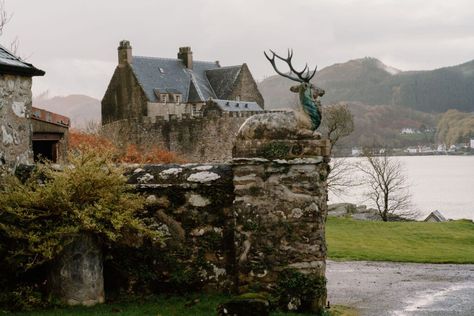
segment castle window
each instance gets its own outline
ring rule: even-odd
[[[167,103],[168,99],[168,98],[167,94],[162,94],[161,93],[160,98],[161,103]]]
[[[197,110],[197,106],[196,105],[192,105],[192,108],[193,114],[196,114]]]
[[[177,94],[174,96],[175,102],[176,103],[180,103],[181,101],[181,96]]]

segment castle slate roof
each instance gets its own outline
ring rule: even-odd
[[[263,110],[256,102],[242,101],[228,100],[216,99],[212,99],[211,102],[212,102],[219,107],[222,111],[229,112],[235,112],[252,111],[256,112],[257,111],[263,111]]]
[[[0,74],[9,74],[29,76],[42,76],[46,73],[30,64],[23,61],[18,57],[4,47],[0,45]]]
[[[207,77],[215,93],[217,98],[224,99],[228,97],[232,90],[234,84],[237,78],[241,71],[242,67],[241,65],[239,66],[235,66],[223,67],[206,71]]]
[[[217,62],[193,61],[193,69],[188,69],[180,59],[175,59],[134,56],[131,65],[134,73],[138,81],[150,102],[158,102],[158,99],[154,91],[178,91],[182,94],[183,102],[204,102],[211,98],[217,98],[206,75],[206,71],[219,68]]]

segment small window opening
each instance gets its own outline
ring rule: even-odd
[[[161,93],[160,98],[161,103],[167,103],[167,99],[168,99],[166,94],[162,94]]]

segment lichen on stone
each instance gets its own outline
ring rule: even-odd
[[[218,179],[221,177],[217,173],[205,171],[202,172],[194,173],[190,175],[187,179],[187,181],[200,183],[204,183],[213,181]]]
[[[166,179],[170,177],[171,176],[176,176],[182,172],[184,170],[181,168],[168,168],[170,169],[166,169],[160,172],[159,176],[164,179]]]

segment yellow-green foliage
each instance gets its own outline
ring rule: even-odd
[[[439,141],[447,145],[450,145],[461,142],[467,142],[470,138],[474,136],[474,114],[461,112],[457,110],[449,110],[442,115],[437,128],[437,137]]]
[[[90,232],[96,234],[104,243],[122,243],[139,245],[143,238],[149,238],[155,241],[161,241],[161,235],[149,228],[139,216],[144,206],[144,197],[127,191],[127,184],[121,168],[113,164],[107,154],[90,151],[82,151],[71,154],[68,165],[57,170],[50,164],[38,164],[29,179],[24,184],[13,175],[4,175],[0,181],[0,236],[2,237],[1,248],[5,260],[21,269],[25,270],[53,259],[72,238],[80,232]]]
[[[433,222],[389,222],[359,221],[350,219],[334,218],[329,218],[326,227],[326,235],[329,259],[387,261],[437,263],[474,263],[474,222],[466,220],[461,220],[437,223]]]

